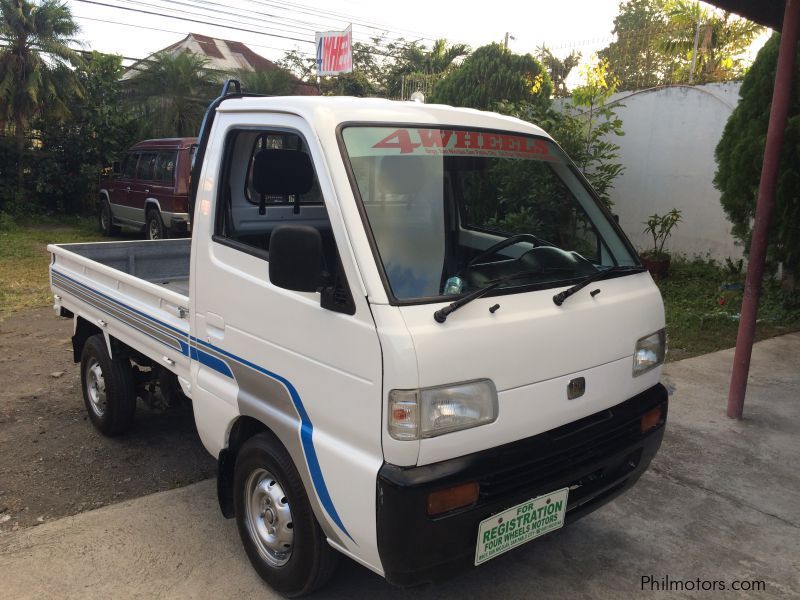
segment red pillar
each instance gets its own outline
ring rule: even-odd
[[[742,415],[756,324],[756,319],[763,276],[770,220],[773,211],[780,158],[792,90],[800,15],[800,0],[786,0],[769,123],[762,169],[743,301],[736,345],[727,409],[727,417],[741,419]]]

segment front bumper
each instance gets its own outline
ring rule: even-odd
[[[660,446],[664,431],[664,422],[645,434],[640,433],[640,417],[661,403],[665,422],[668,402],[665,386],[658,385],[616,406],[542,434],[462,457],[419,467],[402,467],[386,464],[379,471],[377,482],[377,523],[378,547],[386,579],[396,585],[407,586],[444,579],[458,571],[473,566],[479,522],[528,499],[566,487],[570,487],[565,524],[571,523],[611,500],[633,485],[646,469]],[[435,490],[473,481],[480,482],[480,495],[477,504],[435,517],[426,514],[427,495]]]
[[[162,218],[166,226],[178,233],[186,233],[191,231],[191,228],[188,213],[182,213],[162,212]]]

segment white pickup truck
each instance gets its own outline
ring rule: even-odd
[[[94,426],[107,435],[121,434],[132,424],[137,401],[160,383],[165,394],[189,397],[202,444],[218,459],[218,498],[223,515],[235,518],[246,553],[259,574],[277,591],[294,597],[324,585],[341,553],[401,586],[436,580],[477,565],[585,515],[634,485],[662,443],[668,396],[659,380],[666,347],[662,298],[627,239],[571,161],[544,131],[527,122],[482,111],[377,99],[253,97],[226,89],[207,112],[193,169],[192,239],[52,245],[51,279],[57,313],[74,319],[74,360],[80,364],[86,406]]]

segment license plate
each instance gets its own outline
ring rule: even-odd
[[[481,564],[526,542],[562,527],[567,507],[568,488],[564,488],[524,502],[482,521],[479,526],[475,558],[475,565]]]

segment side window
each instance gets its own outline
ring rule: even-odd
[[[172,184],[174,180],[174,175],[177,156],[177,151],[163,151],[158,154],[155,165],[154,180],[168,184]]]
[[[155,165],[158,154],[154,152],[143,152],[141,155],[136,172],[136,178],[140,180],[153,180],[154,178]]]
[[[327,213],[307,143],[301,135],[292,131],[244,129],[231,131],[227,138],[224,156],[223,173],[219,187],[215,225],[215,241],[232,244],[239,249],[267,259],[271,234],[278,225],[290,223],[309,225],[320,231],[330,269],[335,268],[336,250]]]
[[[133,178],[136,168],[139,155],[138,153],[129,153],[125,156],[124,163],[122,173],[124,178]]]
[[[253,188],[253,169],[255,157],[260,150],[268,149],[275,150],[288,150],[303,151],[304,143],[299,135],[287,132],[264,132],[255,137],[253,149],[250,154],[244,192],[248,201],[258,205],[261,201],[260,194]],[[315,176],[312,188],[307,192],[298,196],[273,194],[267,195],[264,199],[265,204],[282,204],[298,202],[304,204],[323,204],[321,193]]]

